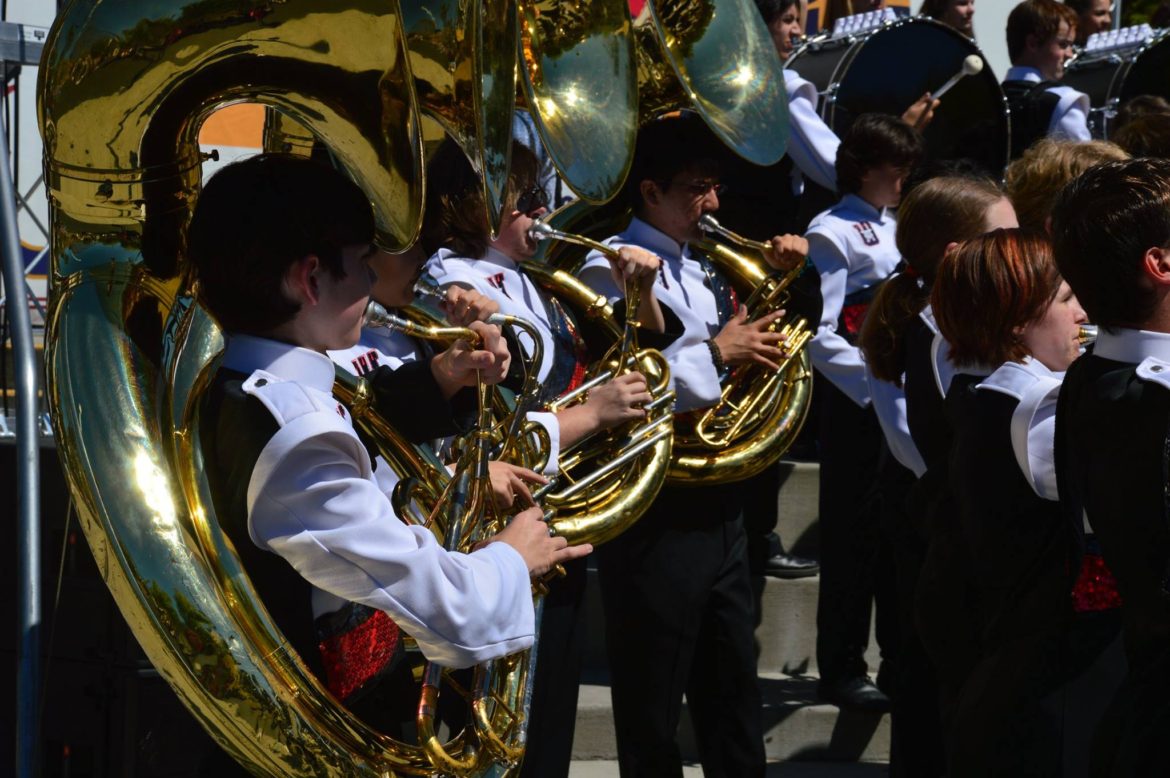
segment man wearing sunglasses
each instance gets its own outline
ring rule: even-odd
[[[681,759],[676,739],[684,692],[694,724],[705,775],[763,776],[765,767],[760,693],[757,685],[753,606],[740,482],[687,488],[665,486],[650,509],[633,528],[598,551],[597,558],[604,608],[621,776],[681,775]],[[713,159],[715,139],[694,115],[655,121],[641,131],[626,193],[635,215],[626,231],[606,241],[615,247],[638,246],[656,253],[664,261],[652,288],[659,301],[680,317],[684,333],[664,351],[671,369],[677,413],[712,407],[721,398],[721,374],[726,366],[754,363],[775,368],[782,355],[781,336],[768,330],[783,310],[750,323],[726,279],[702,255],[692,253],[688,244],[703,237],[699,217],[719,209],[719,166]],[[802,237],[789,235],[772,239],[766,260],[779,270],[805,260],[807,245]],[[623,295],[601,254],[593,253],[580,271],[583,281],[615,300]]]
[[[492,239],[486,218],[480,180],[458,147],[448,141],[428,166],[428,199],[422,234],[423,249],[432,254],[425,269],[444,287],[463,286],[495,300],[501,313],[518,316],[533,323],[541,336],[543,356],[538,372],[543,401],[551,400],[578,386],[589,363],[603,355],[605,341],[587,329],[588,322],[578,323],[570,310],[545,293],[525,272],[521,263],[532,258],[537,247],[528,233],[534,219],[546,213],[547,193],[537,185],[537,159],[528,148],[514,142],[511,168],[498,235]],[[566,577],[554,581],[544,605],[533,701],[529,716],[528,745],[521,775],[543,778],[569,775],[584,632],[581,606],[585,584],[584,559],[566,566]],[[645,376],[633,371],[590,390],[586,401],[555,413],[555,429],[549,429],[554,447],[566,447],[587,436],[645,416],[641,405],[651,400]],[[609,271],[622,282],[626,276],[654,277],[660,261],[650,252],[629,248]],[[643,345],[654,346],[654,334],[665,330],[665,316],[652,293],[646,293],[639,311]],[[524,353],[533,353],[526,335],[520,334],[518,344]],[[524,362],[518,355],[513,364]]]

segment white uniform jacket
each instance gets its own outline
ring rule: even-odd
[[[252,472],[247,491],[248,531],[255,545],[280,555],[321,592],[313,597],[317,616],[351,600],[386,612],[417,641],[425,656],[445,666],[464,667],[530,647],[534,636],[534,612],[528,572],[521,556],[507,544],[496,542],[470,554],[446,552],[427,529],[402,523],[375,479],[369,454],[354,430],[349,414],[331,394],[335,364],[324,354],[257,337],[232,336],[224,353],[222,366],[249,376],[242,389],[260,401],[271,413],[279,429],[263,448]]]
[[[855,194],[844,195],[836,205],[813,219],[806,234],[809,244],[809,256],[820,276],[823,301],[822,318],[809,348],[814,365],[828,380],[860,406],[865,407],[871,402],[865,365],[859,349],[838,333],[838,325],[847,297],[880,283],[893,273],[901,258],[895,244],[896,223],[887,209],[877,209]]]

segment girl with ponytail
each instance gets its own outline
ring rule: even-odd
[[[934,343],[937,331],[929,301],[936,271],[945,254],[958,243],[993,229],[1016,225],[1011,204],[990,179],[948,176],[926,180],[907,195],[899,208],[896,243],[903,260],[902,269],[881,287],[864,320],[858,341],[866,361],[870,393],[892,454],[919,478],[909,487],[905,482],[883,484],[884,512],[895,563],[900,634],[898,668],[893,697],[898,775],[937,775],[942,773],[945,711],[953,697],[974,662],[971,636],[964,632],[964,578],[946,579],[946,573],[962,549],[946,526],[947,512],[938,508],[948,505],[945,468],[950,445],[934,354],[947,352]],[[916,618],[916,600],[926,600],[928,619],[924,622]],[[939,545],[935,564],[927,566],[928,548]],[[927,597],[916,597],[928,578]]]

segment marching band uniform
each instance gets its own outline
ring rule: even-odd
[[[1170,746],[1164,734],[1170,730],[1170,604],[1170,528],[1166,496],[1170,440],[1170,334],[1119,328],[1112,331],[1102,329],[1092,350],[1069,368],[1058,406],[1056,455],[1059,486],[1071,521],[1091,527],[1109,569],[1113,572],[1122,603],[1122,629],[1129,672],[1098,729],[1091,766],[1094,775],[1151,775],[1161,773],[1170,759]],[[1082,598],[1099,589],[1091,576]]]
[[[347,410],[331,395],[335,366],[324,354],[257,337],[233,335],[201,410],[201,431],[210,484],[219,519],[237,549],[265,605],[303,658],[347,703],[377,686],[401,654],[397,624],[413,636],[428,659],[452,667],[464,667],[527,648],[533,641],[534,617],[527,567],[518,553],[505,543],[492,543],[470,554],[445,552],[428,529],[409,526],[398,520],[375,474],[370,451],[355,429]],[[380,370],[371,375],[381,413],[410,439],[419,441],[457,432],[471,414],[459,413],[445,400],[426,362],[395,371]],[[355,641],[368,645],[367,653],[347,651]]]
[[[674,775],[682,772],[676,737],[684,691],[688,699],[706,775],[762,776],[765,760],[753,634],[754,622],[745,538],[736,484],[684,488],[665,486],[650,509],[630,530],[596,551],[606,622],[606,640],[612,679],[613,706],[622,775]],[[663,351],[669,363],[679,413],[711,406],[721,397],[720,379],[708,342],[733,315],[736,304],[731,288],[709,262],[637,217],[624,232],[606,241],[610,246],[636,246],[655,252],[663,261],[654,285],[655,296],[681,319],[683,334]],[[613,281],[606,258],[596,253],[589,255],[580,273],[583,281],[613,300],[624,294]]]
[[[528,745],[523,770],[525,775],[540,776],[567,775],[574,732],[584,634],[582,603],[586,580],[586,561],[582,559],[566,564],[566,577],[553,583],[544,603],[533,701],[529,719]],[[439,285],[462,284],[498,302],[502,314],[518,316],[533,323],[539,331],[544,349],[538,377],[542,387],[541,400],[550,401],[581,384],[591,355],[574,318],[556,299],[545,294],[511,258],[490,247],[481,259],[461,258],[449,249],[441,249],[428,261],[427,270]],[[531,343],[526,333],[517,333],[521,348],[531,354]]]
[[[895,646],[892,618],[893,572],[880,530],[883,497],[879,493],[879,470],[887,468],[890,481],[905,482],[909,476],[883,452],[882,432],[872,405],[863,357],[854,343],[865,313],[879,286],[901,262],[895,243],[895,218],[884,209],[877,209],[855,194],[847,194],[837,204],[814,219],[808,230],[809,256],[820,276],[824,305],[817,333],[809,345],[810,354],[821,379],[817,382],[821,405],[820,456],[821,583],[819,588],[817,653],[823,690],[867,675],[863,654],[868,641],[871,605],[876,596],[878,608],[878,641],[886,654]]]
[[[1029,357],[1021,363],[1007,362],[984,379],[964,375],[954,379],[945,400],[956,430],[950,475],[964,536],[980,571],[973,582],[980,599],[981,654],[961,692],[949,738],[949,775],[1060,775],[1062,762],[1063,706],[1046,704],[1043,700],[1063,685],[1068,669],[1068,631],[1072,618],[1071,597],[1079,559],[1077,531],[1063,514],[1058,499],[1053,454],[1056,401],[1063,376]]]
[[[1022,66],[1012,66],[1008,71],[1002,85],[1009,102],[1011,125],[1011,157],[1016,160],[1035,141],[1046,136],[1059,140],[1087,141],[1092,138],[1087,122],[1090,104],[1088,95],[1057,82],[1044,80],[1038,69]]]

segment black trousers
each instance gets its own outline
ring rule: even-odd
[[[893,568],[887,535],[882,530],[882,492],[879,478],[884,444],[877,416],[871,407],[861,408],[825,378],[818,376],[816,385],[820,398],[820,449],[821,465],[819,490],[820,560],[821,566],[817,619],[817,658],[822,681],[830,683],[867,674],[864,656],[869,637],[871,611],[876,600],[877,610],[876,634],[884,664],[892,662],[898,640]]]
[[[545,599],[539,637],[532,703],[529,710],[527,747],[520,775],[535,778],[568,777],[573,743],[585,632],[582,604],[586,586],[586,560],[581,559],[565,564],[566,576],[551,583],[549,592]]]
[[[681,760],[676,738],[684,691],[694,723],[705,776],[763,776],[765,766],[760,697],[753,640],[753,613],[744,534],[735,484],[687,489],[665,487],[648,513],[629,532],[598,550],[597,561],[606,620],[606,644],[612,679],[612,694],[621,776],[681,776]]]

